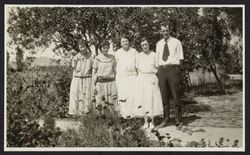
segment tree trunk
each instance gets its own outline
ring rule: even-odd
[[[7,65],[8,65],[10,57],[10,55],[8,51],[7,52]]]
[[[17,50],[16,55],[16,59],[17,71],[23,71],[23,53],[24,51],[19,47],[17,47],[16,50]]]
[[[227,95],[227,93],[223,84],[218,76],[217,71],[215,66],[214,68],[211,64],[210,66],[210,70],[211,69],[219,85],[224,94]]]

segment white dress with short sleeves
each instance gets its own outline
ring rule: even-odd
[[[84,56],[79,53],[74,57],[72,64],[73,67],[75,67],[73,71],[73,77],[71,82],[70,93],[69,112],[70,115],[81,115],[87,113],[93,108],[92,105],[92,67],[95,54],[90,52],[88,56]]]
[[[147,115],[148,116],[152,116],[163,115],[163,107],[162,100],[158,83],[158,77],[156,76],[158,64],[156,55],[153,51],[148,54],[141,52],[142,53],[138,54],[136,66],[138,68],[138,72],[137,81],[135,85],[135,97],[134,114],[137,116],[143,116]]]
[[[96,72],[95,73],[93,78],[96,79],[97,82],[95,87],[97,92],[96,91],[95,97],[97,104],[97,105],[105,103],[110,110],[114,110],[118,112],[119,108],[117,104],[117,93],[115,79],[115,59],[113,55],[110,55],[110,58],[106,57],[101,52],[94,60],[93,68],[94,68]],[[104,77],[106,78],[101,78]]]
[[[134,87],[136,80],[137,73],[136,70],[136,58],[138,53],[135,49],[131,48],[127,51],[121,48],[115,53],[115,57],[117,65],[116,68],[116,81],[118,96],[118,101],[120,108],[120,113],[121,117],[127,118],[131,118],[134,117],[133,111],[134,103]]]

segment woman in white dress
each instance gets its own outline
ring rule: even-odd
[[[95,95],[96,103],[97,103],[96,107],[100,107],[100,110],[101,114],[104,114],[104,109],[106,108],[111,112],[117,112],[119,109],[117,105],[117,93],[115,81],[115,59],[113,55],[109,54],[108,53],[110,46],[108,41],[104,41],[101,45],[101,52],[94,60],[92,75],[94,84]]]
[[[120,113],[121,117],[128,119],[134,117],[133,111],[134,97],[134,87],[136,79],[137,74],[136,69],[136,57],[138,53],[135,49],[130,47],[128,37],[122,35],[121,40],[121,44],[122,48],[118,49],[116,53],[115,52],[116,65],[117,63],[116,70],[116,80],[118,96],[118,103],[120,107]]]
[[[163,115],[163,108],[161,96],[160,91],[158,84],[158,79],[156,75],[158,66],[156,54],[152,51],[149,50],[149,44],[148,42],[144,37],[141,42],[142,52],[138,54],[136,66],[138,71],[137,81],[135,87],[135,103],[134,112],[136,116],[143,117],[145,122],[143,127],[144,129],[149,128],[154,128],[154,116]],[[148,118],[151,118],[151,122],[148,121]]]
[[[69,114],[75,116],[79,116],[87,113],[93,108],[91,104],[92,104],[92,75],[92,67],[93,63],[94,55],[92,52],[88,52],[86,45],[86,42],[83,40],[79,40],[79,53],[77,53],[74,57],[72,62],[73,72],[73,77],[71,82],[70,93]]]

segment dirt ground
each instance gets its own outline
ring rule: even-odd
[[[176,128],[173,124],[165,128],[159,129],[160,135],[168,135],[173,139],[181,140],[181,145],[184,146],[189,142],[193,141],[197,141],[199,142],[202,138],[207,144],[209,143],[211,147],[215,147],[219,143],[219,139],[222,138],[224,139],[223,145],[231,147],[234,144],[235,140],[238,140],[238,145],[240,148],[244,144],[243,129],[243,101],[242,103],[243,95],[243,91],[236,91],[238,92],[233,92],[229,95],[211,96],[203,96],[195,97],[190,101],[185,101],[183,107],[184,111],[184,127],[180,130],[176,130]],[[156,137],[148,131],[148,135],[152,140],[156,140]],[[162,140],[166,142],[170,140],[166,138]]]
[[[195,115],[200,118],[188,124],[190,126],[195,126],[204,127],[202,126],[209,127],[213,127],[234,128],[242,128],[243,124],[243,110],[242,112],[243,106],[243,101],[242,103],[243,94],[242,92],[238,92],[231,95],[216,96],[202,97],[195,97],[194,99],[197,103],[198,104],[209,107],[209,110],[205,111],[201,111],[194,114]]]

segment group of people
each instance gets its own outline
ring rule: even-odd
[[[105,109],[118,113],[120,117],[127,119],[135,117],[144,117],[144,123],[143,128],[161,128],[166,126],[169,124],[170,116],[170,98],[172,97],[174,103],[175,119],[176,126],[181,129],[182,125],[182,115],[179,91],[180,77],[181,75],[180,66],[183,59],[183,54],[182,45],[180,41],[170,35],[170,30],[168,22],[162,22],[160,26],[160,33],[162,34],[163,38],[157,43],[155,52],[150,50],[149,42],[145,37],[140,41],[142,52],[138,53],[135,49],[130,46],[129,38],[125,36],[121,36],[121,48],[115,51],[114,55],[108,53],[110,46],[109,41],[103,41],[101,45],[101,52],[96,56],[87,50],[86,42],[82,40],[79,41],[79,52],[74,58],[72,63],[73,71],[73,76],[71,84],[70,92],[69,115],[82,115],[87,113],[96,108]],[[154,116],[164,116],[162,123],[155,127],[154,120]],[[91,101],[95,100],[95,104]],[[101,114],[104,111],[100,110]]]

